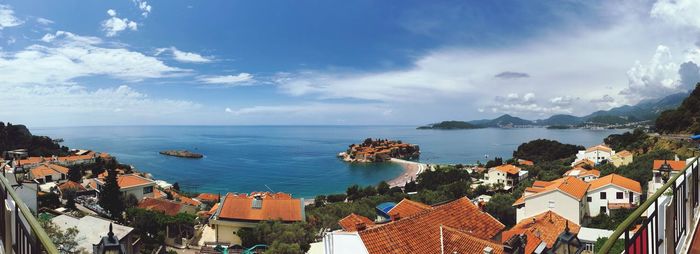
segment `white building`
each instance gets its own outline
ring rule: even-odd
[[[522,197],[517,200],[513,205],[516,209],[516,217],[518,223],[524,219],[532,217],[547,211],[552,211],[573,222],[580,224],[583,217],[587,214],[588,210],[587,204],[585,197],[590,184],[574,177],[565,177],[548,182],[542,181],[536,181],[532,187],[526,188]]]
[[[595,169],[588,170],[581,167],[576,167],[564,173],[564,177],[568,176],[575,177],[586,182],[590,182],[599,178],[600,176],[600,171]]]
[[[605,161],[609,161],[611,157],[615,154],[615,151],[608,147],[604,145],[596,145],[585,150],[581,150],[577,153],[575,161],[570,165],[574,166],[580,161],[585,159],[589,160],[593,162],[597,165]]]
[[[48,163],[44,163],[37,166],[33,168],[29,171],[31,179],[38,181],[40,184],[52,182],[54,181],[65,180],[67,176],[69,169],[65,167],[53,164]]]
[[[589,210],[589,216],[594,217],[602,213],[610,214],[610,210],[622,208],[631,208],[635,207],[639,204],[642,191],[641,184],[638,182],[628,178],[615,174],[611,174],[591,182],[591,184],[587,194],[587,199]]]
[[[494,185],[503,184],[505,190],[511,189],[521,181],[527,177],[529,171],[523,170],[519,167],[512,165],[508,164],[490,168],[484,176],[484,183]]]
[[[366,248],[362,240],[357,232],[349,232],[338,231],[334,232],[329,232],[324,235],[322,242],[316,243],[312,243],[310,249],[306,254],[365,254],[369,253]]]
[[[669,176],[669,179],[676,175],[679,172],[683,170],[686,166],[686,161],[680,160],[676,158],[675,160],[653,160],[652,173],[653,174],[652,179],[648,184],[648,194],[653,195],[664,183],[661,172],[661,168],[666,166],[671,168],[671,172]]]
[[[125,197],[131,194],[135,196],[138,201],[146,197],[154,197],[154,190],[156,183],[149,179],[139,176],[135,174],[128,174],[124,175],[117,175],[117,181],[121,192]],[[95,181],[97,190],[101,191],[105,183],[105,179],[96,178]]]
[[[109,231],[110,224],[112,224],[114,236],[117,236],[121,244],[125,245],[126,254],[137,253],[139,252],[133,247],[134,239],[132,238],[137,238],[133,233],[133,228],[117,224],[111,221],[90,215],[85,216],[81,218],[77,218],[66,215],[60,215],[51,219],[51,220],[59,229],[64,230],[74,227],[79,231],[75,239],[78,244],[77,248],[83,251],[83,252],[92,253],[93,245],[99,244],[103,236],[106,236]]]

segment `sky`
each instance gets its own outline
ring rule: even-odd
[[[700,1],[685,0],[627,1],[529,1],[525,0],[503,1],[227,1],[161,0],[68,1],[0,0],[0,121],[41,127],[107,125],[418,125],[447,120],[474,120],[510,114],[529,119],[540,119],[556,114],[585,115],[597,110],[626,105],[692,89],[700,78]]]

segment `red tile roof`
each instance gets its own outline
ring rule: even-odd
[[[120,188],[127,188],[134,187],[142,185],[153,184],[155,185],[155,182],[149,179],[139,176],[135,174],[127,174],[123,175],[118,175],[117,177],[117,181]],[[102,179],[98,178],[97,180],[104,184],[104,179]]]
[[[303,207],[300,199],[293,199],[290,195],[286,194],[254,193],[260,195],[262,199],[262,205],[260,209],[252,207],[254,196],[245,194],[237,195],[229,192],[225,197],[220,210],[218,217],[222,219],[239,220],[251,221],[274,220],[278,219],[284,221],[300,221],[304,220],[302,211]]]
[[[357,227],[361,224],[365,224],[364,225],[367,229],[375,224],[373,221],[366,217],[352,213],[351,214],[345,217],[338,222],[341,227],[344,231],[351,232],[358,231]]]
[[[599,151],[612,152],[612,150],[611,148],[604,145],[595,145],[597,146],[589,147],[590,148],[586,149],[586,152]]]
[[[533,166],[534,164],[534,162],[529,160],[519,159],[518,160],[518,164],[520,165]]]
[[[507,165],[502,165],[492,168],[493,169],[509,174],[513,174],[518,175],[521,170],[522,169],[518,167],[510,164],[505,164]]]
[[[525,199],[529,197],[540,195],[553,191],[558,190],[572,197],[579,201],[584,197],[590,185],[590,184],[583,181],[575,177],[568,176],[561,178],[549,182],[543,181],[535,181],[532,188],[528,189],[529,192],[536,192],[538,193],[527,195],[523,194],[513,205],[515,206],[524,203]],[[539,192],[535,191],[540,188]]]
[[[68,174],[69,169],[65,167],[53,164],[47,163],[46,164],[42,164],[38,166],[31,169],[30,172],[33,178],[43,178],[48,175],[61,174]],[[59,179],[55,179],[53,180],[57,180]]]
[[[501,239],[504,242],[514,235],[525,233],[528,236],[526,249],[525,253],[531,253],[538,245],[531,245],[530,242],[538,242],[534,240],[537,239],[546,243],[548,248],[551,248],[556,241],[559,235],[564,232],[567,222],[571,233],[577,234],[580,230],[580,226],[551,211],[548,211],[521,221],[509,230],[502,233]]]
[[[58,185],[58,188],[62,191],[60,192],[64,192],[68,190],[80,191],[84,191],[87,189],[79,183],[72,181],[68,181]]]
[[[219,196],[218,194],[206,193],[201,193],[195,198],[198,199],[201,201],[218,202],[219,200]]]
[[[633,155],[630,151],[624,150],[621,151],[616,153],[617,156],[620,157],[625,157]]]
[[[674,160],[654,160],[653,163],[653,170],[657,170],[661,168],[661,167],[665,162],[669,164],[673,170],[674,171],[682,171],[686,166],[686,162],[681,160],[678,161]]]
[[[610,185],[615,185],[622,188],[641,194],[642,190],[640,183],[634,180],[615,174],[611,174],[604,177],[595,180],[590,183],[591,185],[589,190],[593,190],[604,187]]]
[[[173,216],[179,213],[182,207],[182,204],[168,200],[164,199],[159,199],[146,197],[138,205],[139,209],[140,208],[149,210],[162,212],[167,215]]]
[[[182,195],[174,191],[167,191],[170,192],[173,196],[173,198],[180,201],[181,203],[186,204],[192,206],[200,206],[202,203],[199,201]]]
[[[369,253],[440,253],[440,226],[448,227],[460,230],[480,239],[491,239],[498,235],[506,226],[488,214],[483,212],[466,198],[459,199],[442,205],[435,206],[430,209],[418,213],[410,217],[404,217],[398,220],[372,227],[358,232]],[[457,246],[462,242],[461,238],[452,240]],[[465,249],[470,246],[461,246]]]
[[[431,206],[404,198],[398,204],[388,211],[388,215],[393,218],[397,215],[403,218],[411,216],[422,211],[431,209]]]
[[[215,203],[212,207],[207,213],[207,215],[211,216],[212,215],[216,212],[218,208],[220,203]]]
[[[442,226],[442,238],[444,246],[444,253],[483,253],[484,248],[489,247],[493,250],[492,254],[500,254],[504,253],[504,245],[476,237],[464,231],[447,226]]]

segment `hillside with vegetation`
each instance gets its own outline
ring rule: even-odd
[[[567,144],[563,144],[555,140],[541,139],[537,139],[526,143],[519,145],[513,153],[514,158],[530,160],[536,162],[552,161],[556,160],[565,159],[573,156],[580,150],[586,149],[582,146]]]
[[[440,129],[444,130],[461,129],[470,129],[483,128],[483,127],[468,123],[469,122],[459,121],[443,121],[443,122],[431,124],[423,126],[418,127],[417,129]]]
[[[0,122],[0,152],[21,149],[27,149],[29,156],[52,156],[50,155],[65,156],[69,152],[67,147],[61,145],[50,138],[45,136],[33,136],[26,126]]]
[[[665,111],[657,118],[655,123],[657,131],[661,133],[700,133],[700,82],[687,98],[685,98],[679,107],[675,109]]]

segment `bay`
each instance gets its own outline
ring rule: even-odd
[[[122,163],[134,165],[139,171],[151,173],[155,178],[171,182],[177,182],[187,191],[221,193],[232,192],[271,191],[291,193],[298,197],[312,197],[319,194],[341,193],[351,184],[367,185],[394,178],[402,173],[402,167],[391,163],[369,164],[351,164],[342,161],[335,156],[353,143],[358,143],[368,137],[377,138],[399,139],[405,142],[421,145],[421,163],[473,163],[495,157],[510,158],[519,144],[538,138],[553,139],[565,143],[589,146],[601,143],[609,134],[620,133],[625,130],[583,130],[579,129],[553,130],[538,128],[450,130],[416,130],[414,126],[104,126],[90,127],[32,128],[34,134],[64,139],[64,145],[74,148],[89,149],[112,154]],[[159,155],[160,150],[185,149],[206,155],[201,159],[189,159]]]

